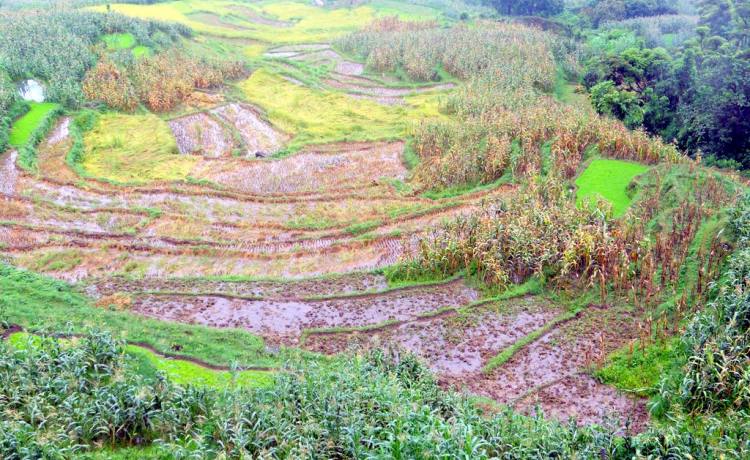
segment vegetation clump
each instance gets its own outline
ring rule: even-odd
[[[158,54],[154,56],[145,56],[123,66],[119,66],[105,57],[86,73],[83,83],[83,92],[88,100],[101,101],[111,108],[123,111],[133,111],[141,103],[154,112],[166,112],[173,109],[197,89],[206,89],[215,88],[227,80],[236,79],[245,74],[245,68],[241,62],[233,62],[209,61],[193,58],[181,52],[173,51]]]
[[[77,108],[84,100],[81,83],[87,70],[97,63],[97,55],[94,46],[103,35],[114,33],[132,33],[139,42],[154,47],[167,47],[182,37],[190,35],[190,31],[183,26],[139,20],[116,14],[106,14],[65,9],[41,14],[14,14],[0,16],[0,66],[14,79],[33,77],[47,83],[46,93],[49,100]]]

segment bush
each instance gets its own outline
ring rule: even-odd
[[[102,102],[112,108],[124,111],[133,111],[141,102],[154,112],[170,111],[196,89],[205,89],[215,87],[223,83],[226,79],[237,78],[245,73],[245,67],[239,62],[213,62],[192,58],[180,52],[164,52],[152,57],[144,57],[121,67],[104,58],[86,74],[83,84],[83,90],[87,99]]]

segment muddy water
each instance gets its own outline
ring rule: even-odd
[[[648,418],[643,401],[633,399],[593,380],[582,372],[637,336],[636,326],[637,320],[630,313],[614,309],[590,306],[581,316],[559,327],[523,348],[510,360],[490,375],[465,375],[450,381],[455,385],[466,388],[473,393],[483,395],[530,413],[537,405],[554,417],[563,420],[575,415],[581,423],[602,422],[606,413],[614,413],[633,420],[637,426],[642,426]]]
[[[215,327],[243,328],[259,334],[271,341],[289,344],[295,344],[303,330],[311,328],[354,327],[376,324],[386,321],[412,319],[421,314],[433,311],[445,306],[466,304],[476,299],[477,293],[459,281],[447,284],[378,294],[322,300],[280,299],[248,300],[215,296],[197,296],[191,297],[168,295],[162,296],[146,295],[138,297],[133,303],[133,311],[144,315],[168,320],[202,324]]]
[[[68,138],[69,134],[70,117],[63,117],[58,123],[52,132],[48,137],[46,143],[49,147],[50,146],[57,144],[63,141]]]
[[[474,307],[465,317],[454,312],[430,318],[421,319],[374,331],[342,334],[312,335],[305,341],[305,348],[330,354],[343,351],[353,345],[366,347],[396,346],[412,352],[425,359],[431,369],[443,376],[459,376],[480,371],[488,359],[529,333],[541,327],[556,315],[556,309],[544,308],[533,298],[529,297],[486,306]],[[502,304],[502,309],[492,308]]]

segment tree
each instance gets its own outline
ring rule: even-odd
[[[564,8],[564,0],[488,0],[488,3],[496,9],[500,13],[506,15],[516,15],[531,16],[535,15],[542,16],[550,16],[558,14],[562,12]]]

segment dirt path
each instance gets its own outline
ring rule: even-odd
[[[17,150],[11,150],[0,158],[0,194],[11,196],[15,193],[16,185],[18,176],[18,172],[16,168]]]

